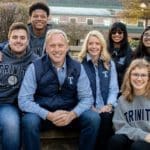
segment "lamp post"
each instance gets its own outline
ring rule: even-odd
[[[147,4],[144,2],[143,1],[140,5],[141,8],[143,12],[143,16],[145,17],[143,17],[145,20],[145,26],[144,24],[145,28],[148,26],[148,19],[149,19],[147,15],[146,10],[148,13],[148,8],[149,4]]]

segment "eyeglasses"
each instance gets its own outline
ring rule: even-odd
[[[150,36],[150,34],[146,33],[143,35],[143,38],[149,38]]]
[[[123,31],[117,30],[115,30],[110,33],[115,34],[117,33],[120,34],[123,34]]]
[[[141,74],[137,73],[132,73],[131,75],[136,78],[140,78],[138,77],[144,78],[148,77],[148,74],[143,74],[145,73]]]

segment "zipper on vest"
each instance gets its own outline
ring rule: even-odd
[[[61,91],[61,86],[59,86],[59,91]]]

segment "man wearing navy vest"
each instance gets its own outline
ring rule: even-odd
[[[19,94],[19,105],[20,109],[24,112],[22,119],[23,143],[25,150],[41,150],[40,141],[40,129],[43,124],[50,128],[54,126],[58,128],[62,127],[65,128],[65,127],[77,125],[80,129],[79,150],[94,150],[96,140],[99,128],[100,123],[100,119],[98,114],[90,109],[93,103],[93,99],[89,81],[87,76],[82,65],[76,61],[71,58],[68,54],[68,49],[69,49],[67,36],[63,31],[54,29],[48,31],[46,36],[45,45],[46,55],[36,61],[30,65],[25,75]]]

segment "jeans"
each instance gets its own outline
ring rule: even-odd
[[[90,111],[85,111],[79,118],[75,120],[77,128],[78,126],[80,130],[79,149],[80,150],[94,150],[98,133],[100,124],[100,118],[98,113],[94,112],[89,110]],[[49,126],[50,129],[53,126],[55,126],[49,121],[43,121],[40,117],[35,114],[30,113],[26,113],[22,118],[22,122],[23,142],[24,150],[39,150],[41,149],[40,140],[40,132],[42,123],[46,122],[45,123]]]
[[[5,150],[20,150],[20,115],[19,111],[17,107],[13,106],[13,104],[0,104],[0,131],[1,139],[2,149]]]

